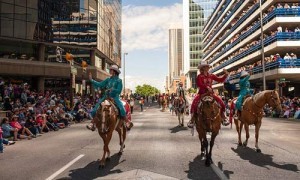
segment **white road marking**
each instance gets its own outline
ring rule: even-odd
[[[85,155],[83,154],[80,155],[74,159],[64,166],[49,177],[45,180],[52,180],[57,176],[68,168],[72,165],[77,161],[83,157]]]
[[[224,171],[221,171],[213,162],[211,165],[212,169],[217,175],[221,180],[228,180],[228,179],[223,172]]]

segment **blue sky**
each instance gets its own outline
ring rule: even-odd
[[[165,83],[165,79],[168,72],[168,30],[170,27],[179,26],[182,24],[182,0],[123,0],[122,31],[122,52],[128,52],[126,59],[126,87],[134,90],[137,85],[142,84],[149,84],[163,91]],[[121,77],[123,77],[122,73]]]

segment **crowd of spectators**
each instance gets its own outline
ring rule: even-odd
[[[282,112],[278,112],[273,110],[269,106],[265,106],[264,111],[266,116],[269,117],[289,118],[300,119],[300,98],[298,97],[296,97],[292,98],[283,96],[283,97],[279,98],[281,99],[282,108]]]
[[[61,92],[45,91],[45,93],[38,93],[30,88],[29,84],[25,83],[21,85],[11,84],[6,85],[2,79],[0,79],[0,140],[0,151],[3,152],[3,142],[7,144],[12,144],[22,139],[32,139],[50,131],[57,131],[68,127],[73,123],[77,122],[78,123],[83,121],[86,119],[91,119],[90,113],[98,95],[95,99],[91,96],[82,98],[78,93],[74,98],[74,107],[70,106],[69,94],[67,91]]]
[[[234,52],[230,54],[227,58],[228,59],[225,59],[214,64],[213,67],[214,68],[219,67],[217,66],[221,65],[227,61],[230,60],[235,57],[251,48],[255,46],[260,44],[260,38],[258,38],[256,39],[244,46],[240,48]],[[264,36],[264,40],[271,37],[275,36],[277,33],[277,31],[271,31],[267,34],[262,35]],[[290,32],[294,32],[295,31],[288,30],[286,27],[286,31]],[[213,57],[217,55],[217,52],[215,55],[210,58],[210,59],[215,58]],[[292,57],[288,58],[291,59],[292,59]],[[295,58],[294,56],[293,54],[293,58]]]
[[[297,55],[293,53],[286,53],[284,57],[282,58],[280,54],[278,52],[277,54],[268,56],[269,57],[265,57],[265,64],[266,64],[279,61],[279,62],[283,63],[284,61],[287,68],[291,68],[295,67],[294,59],[295,60],[297,59]],[[234,75],[238,74],[242,71],[248,71],[251,75],[253,68],[258,67],[262,65],[261,60],[258,61],[252,64],[245,65],[241,67],[236,70],[231,71],[230,74],[230,75]],[[289,62],[289,64],[285,63],[288,62]]]
[[[234,42],[242,35],[252,28],[255,25],[261,21],[259,20],[257,20],[252,23],[239,33],[234,36],[234,37],[230,39],[230,41],[223,46],[217,53],[213,53],[216,55],[221,52],[225,50],[225,48],[226,48]],[[299,26],[294,29],[294,31],[290,30],[287,28],[283,31],[282,27],[280,25],[277,29],[277,31],[270,31],[269,35],[270,34],[272,36],[276,35],[277,32],[300,32]],[[279,3],[275,5],[272,5],[263,15],[263,17],[265,17],[276,8],[278,9],[283,8],[283,6]],[[207,51],[208,52],[209,52],[216,47],[214,47],[223,37],[223,35],[220,35],[219,38],[214,41],[209,47]],[[299,4],[297,3],[293,3],[290,5],[287,3],[284,5],[284,8],[299,8]],[[244,9],[242,16],[240,16],[240,18],[250,10],[255,4],[253,4],[249,6],[248,7],[245,11]],[[233,21],[231,25],[232,25],[232,28],[238,20],[234,21]],[[232,29],[230,28],[223,33],[225,34]],[[214,57],[212,57],[208,60],[210,60]],[[211,37],[213,34],[214,33],[211,33]],[[209,38],[206,40],[207,41]]]

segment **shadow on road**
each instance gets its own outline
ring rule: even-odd
[[[168,130],[171,130],[171,133],[176,133],[180,131],[184,131],[189,129],[186,127],[176,126]]]
[[[217,165],[220,170],[224,172],[222,173],[229,179],[230,179],[230,175],[235,173],[232,171],[227,170],[223,170],[223,164],[220,162],[218,162],[218,165]]]
[[[211,167],[206,167],[205,164],[205,160],[202,160],[202,158],[199,154],[193,161],[189,163],[189,170],[184,172],[188,173],[187,178],[190,179],[196,179],[211,180],[215,180],[220,179],[215,173],[212,169]]]
[[[233,152],[240,156],[241,159],[248,161],[252,164],[257,166],[264,167],[268,169],[270,169],[266,166],[270,166],[285,170],[296,172],[299,172],[297,165],[293,164],[278,164],[273,161],[273,155],[265,154],[261,153],[257,153],[254,149],[247,147],[246,148],[242,147],[238,147],[237,149],[231,148]]]
[[[123,172],[119,169],[113,170],[116,166],[125,161],[126,160],[124,160],[120,162],[119,163],[121,156],[117,154],[114,154],[109,162],[106,162],[106,164],[105,168],[101,169],[97,168],[99,167],[99,161],[94,161],[82,168],[71,170],[70,169],[69,176],[70,177],[65,177],[58,179],[61,180],[65,180],[70,179],[74,180],[91,179],[95,179],[99,177],[103,177],[110,174],[121,173]]]

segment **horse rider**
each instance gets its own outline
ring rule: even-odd
[[[250,76],[248,72],[246,71],[242,71],[240,75],[240,79],[239,83],[240,89],[239,95],[236,102],[236,106],[235,106],[237,110],[235,118],[237,118],[238,114],[239,116],[241,112],[244,99],[244,97],[248,95],[252,95],[253,93],[253,89],[250,89],[250,84],[249,80]]]
[[[113,65],[109,67],[109,72],[111,76],[103,81],[99,82],[95,80],[92,79],[92,75],[90,72],[89,77],[89,78],[95,90],[96,89],[104,89],[106,90],[103,96],[98,102],[93,109],[92,108],[91,114],[93,118],[92,122],[92,125],[87,125],[87,128],[91,130],[95,130],[95,125],[94,120],[97,110],[102,102],[109,97],[113,99],[117,107],[118,107],[121,118],[122,121],[123,119],[126,123],[128,121],[126,115],[125,109],[120,99],[120,94],[122,90],[122,81],[119,77],[120,71],[117,65]],[[130,124],[128,128],[130,129],[133,125],[133,123],[129,122]]]
[[[183,83],[181,82],[179,82],[179,85],[177,89],[176,88],[176,93],[177,97],[183,97],[183,98],[185,102],[185,106],[188,107],[189,104],[187,100],[185,95],[185,91],[183,87]]]
[[[216,75],[212,74],[209,73],[210,65],[205,62],[201,62],[198,66],[199,71],[200,69],[200,73],[197,77],[196,82],[197,86],[199,89],[198,94],[194,99],[192,103],[191,110],[192,117],[189,123],[188,127],[193,127],[194,123],[197,118],[197,107],[200,101],[201,95],[208,93],[212,94],[213,98],[218,102],[221,107],[221,111],[222,123],[225,127],[226,126],[230,124],[225,115],[225,105],[221,98],[218,96],[214,94],[212,87],[212,81],[216,81],[221,83],[225,81],[229,73],[226,69],[222,70],[224,71],[224,75],[221,77],[217,77]]]

